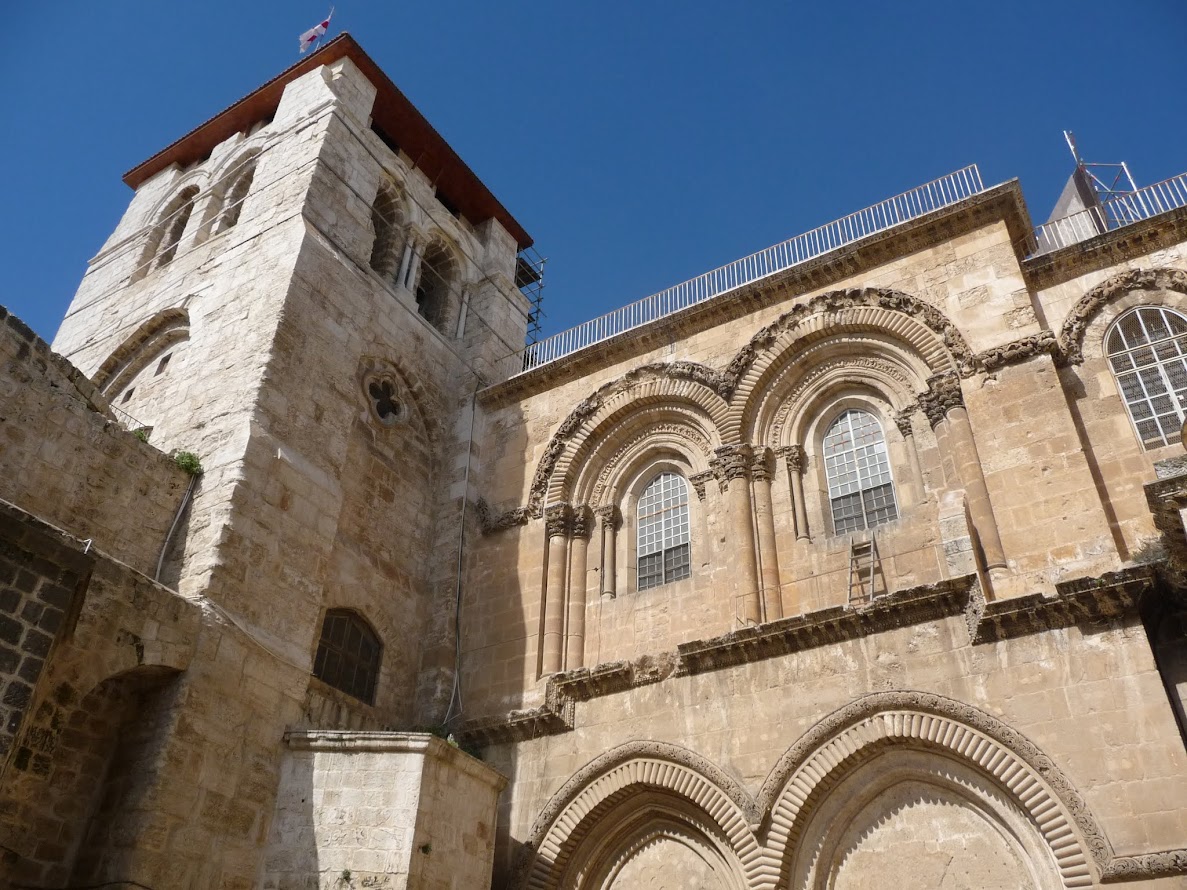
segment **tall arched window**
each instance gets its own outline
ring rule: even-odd
[[[403,200],[397,188],[391,183],[385,180],[380,185],[372,209],[372,223],[375,235],[370,263],[373,269],[387,280],[393,280],[399,272],[405,245]]]
[[[219,221],[217,230],[221,232],[234,227],[237,223],[241,213],[243,203],[250,191],[254,178],[257,160],[253,157],[243,164],[242,168],[237,174],[233,173],[234,178],[225,196],[222,215]]]
[[[662,472],[652,479],[641,495],[637,510],[637,588],[642,590],[689,577],[691,564],[690,553],[688,493],[686,481],[678,475],[670,472]]]
[[[132,280],[139,280],[151,269],[166,266],[172,261],[188,224],[198,192],[197,186],[189,186],[177,194],[168,204],[151,232],[139,266],[133,273]]]
[[[1158,307],[1140,307],[1129,310],[1119,318],[1106,338],[1106,352],[1135,429],[1144,447],[1150,449],[1178,442],[1187,404],[1187,319],[1175,312]]]
[[[425,251],[420,267],[420,272],[415,291],[418,312],[428,321],[440,330],[446,324],[451,294],[456,285],[458,267],[451,250],[439,241],[435,241]]]
[[[824,463],[835,533],[839,535],[874,527],[898,517],[884,434],[876,418],[868,412],[850,409],[843,412],[829,427],[823,442]]]
[[[369,704],[373,704],[376,684],[379,672],[382,646],[378,637],[364,619],[355,611],[344,609],[330,609],[326,614],[314,663],[314,676],[331,686]]]

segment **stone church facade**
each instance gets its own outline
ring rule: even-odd
[[[12,887],[267,888],[751,888],[1187,886],[1186,462],[1180,432],[1187,408],[1187,210],[1172,202],[1053,246],[1038,240],[1017,181],[972,189],[623,331],[547,356],[522,350],[530,312],[519,255],[532,238],[349,36],[343,35],[128,173],[131,206],[89,267],[52,346],[0,309],[0,874]]]

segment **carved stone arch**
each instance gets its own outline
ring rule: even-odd
[[[1061,364],[1081,364],[1084,359],[1083,350],[1088,329],[1106,305],[1117,302],[1125,302],[1124,297],[1135,295],[1135,299],[1118,309],[1130,308],[1134,305],[1152,303],[1151,294],[1161,291],[1187,295],[1187,271],[1176,269],[1130,270],[1110,278],[1090,290],[1078,300],[1065,319],[1058,338],[1057,357]]]
[[[631,884],[621,885],[617,882],[637,860],[662,844],[672,844],[690,851],[708,867],[715,885],[706,890],[748,890],[743,870],[728,842],[702,811],[661,792],[644,792],[633,796],[615,811],[613,820],[605,820],[595,827],[567,869],[563,886],[577,890],[614,890]],[[668,849],[661,854],[665,871],[679,866]]]
[[[753,432],[754,418],[774,379],[789,365],[797,361],[806,349],[821,341],[854,334],[866,334],[893,345],[906,365],[916,367],[925,379],[932,375],[956,371],[971,373],[976,367],[976,360],[957,329],[936,308],[903,294],[874,288],[828,294],[795,307],[759,332],[731,363],[728,374],[736,381],[731,401],[731,421],[744,433]]]
[[[512,887],[546,890],[558,888],[570,862],[599,822],[640,792],[657,792],[697,814],[698,818],[725,839],[737,862],[743,864],[747,875],[761,859],[755,831],[759,814],[754,802],[741,785],[703,757],[681,747],[667,743],[638,741],[626,744],[600,755],[572,776],[550,800],[535,820],[511,881]]]
[[[548,490],[548,503],[565,502],[596,503],[590,499],[599,479],[608,481],[627,455],[663,443],[681,453],[698,472],[707,469],[714,449],[721,445],[721,439],[710,418],[698,404],[656,393],[634,397],[621,406],[613,405],[619,399],[612,399],[607,409],[618,408],[587,431],[575,435],[570,449],[559,459]]]
[[[766,851],[786,881],[799,850],[802,833],[813,812],[845,776],[887,748],[901,746],[936,751],[970,767],[995,784],[1034,822],[1051,853],[1065,887],[1089,887],[1111,856],[1111,849],[1082,799],[1055,764],[1024,736],[973,706],[928,693],[902,691],[870,694],[831,714],[813,727],[783,755],[764,783],[758,799],[765,815]]]
[[[700,417],[685,410],[670,406],[658,412],[636,412],[606,433],[599,446],[584,460],[573,487],[573,501],[598,506],[621,503],[624,486],[648,464],[675,456],[684,466],[688,476],[709,472],[715,447],[713,435],[704,429]]]
[[[876,393],[897,411],[905,410],[913,404],[917,392],[926,388],[929,369],[919,356],[906,352],[897,340],[868,333],[859,337],[849,336],[842,341],[830,338],[809,345],[795,354],[794,360],[780,363],[780,370],[769,377],[761,393],[755,393],[744,430],[750,441],[775,447],[803,442],[799,431],[804,417],[819,400],[821,395],[845,386],[864,388]]]
[[[92,381],[101,392],[109,396],[119,392],[121,382],[135,375],[154,356],[173,343],[188,339],[190,327],[188,311],[180,306],[158,312],[142,324],[117,347],[103,362],[92,377]]]
[[[540,517],[546,496],[553,502],[552,493],[563,490],[569,467],[573,465],[573,454],[605,420],[624,406],[663,403],[683,403],[701,411],[709,417],[719,445],[722,437],[721,424],[728,412],[727,402],[728,388],[720,374],[699,363],[681,361],[670,363],[657,363],[641,366],[603,385],[574,408],[552,436],[535,470],[529,492],[527,507],[531,516]],[[563,472],[559,465],[563,458],[565,462]]]
[[[199,182],[204,185],[209,177],[204,170],[189,173],[176,183],[166,198],[162,199],[154,209],[145,230],[147,234],[144,247],[140,255],[136,268],[132,270],[130,281],[137,281],[146,276],[151,269],[161,267],[171,262],[182,239],[189,226],[193,211],[203,190]]]
[[[203,232],[223,232],[237,224],[242,208],[242,204],[253,186],[256,165],[262,152],[262,146],[257,144],[242,149],[233,155],[217,174],[213,188],[215,196],[209,203],[202,225]]]

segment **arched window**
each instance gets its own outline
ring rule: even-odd
[[[670,472],[662,472],[652,479],[641,495],[637,510],[637,588],[642,590],[690,577],[690,547],[688,493],[687,484],[681,476]]]
[[[133,273],[133,281],[143,277],[150,268],[159,268],[167,265],[173,260],[190,218],[198,192],[197,186],[189,186],[181,191],[169,203],[151,232],[140,265]]]
[[[314,676],[331,686],[367,703],[372,705],[379,671],[382,647],[378,637],[363,618],[356,612],[344,609],[330,609],[326,614],[314,663]]]
[[[1150,449],[1178,442],[1187,404],[1187,319],[1175,312],[1157,307],[1139,307],[1122,314],[1106,337],[1106,351],[1111,367],[1123,396],[1132,422],[1144,447]]]
[[[436,241],[428,247],[422,259],[420,273],[415,291],[418,311],[428,321],[440,330],[446,322],[451,293],[456,286],[457,264],[452,252],[442,242]]]
[[[835,533],[839,535],[871,528],[898,518],[896,504],[884,435],[876,418],[868,412],[850,409],[843,412],[829,427],[823,442],[824,463]]]
[[[233,173],[234,179],[224,198],[224,207],[217,231],[222,232],[235,226],[240,216],[243,202],[249,193],[253,182],[256,166],[256,161],[254,157],[245,163],[241,170],[237,175]]]
[[[385,180],[380,185],[372,209],[372,223],[375,234],[370,262],[373,269],[387,280],[393,280],[399,271],[405,245],[404,228],[405,224],[401,196],[393,184]]]

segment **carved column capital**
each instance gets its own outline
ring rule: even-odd
[[[571,534],[573,538],[588,539],[591,537],[594,523],[592,513],[590,509],[587,505],[580,505],[573,508],[571,527]]]
[[[806,470],[808,462],[807,455],[803,447],[797,444],[791,444],[793,445],[781,446],[775,450],[776,455],[784,460],[788,468],[792,473],[801,474]]]
[[[764,447],[755,447],[752,452],[750,464],[750,472],[752,480],[760,482],[771,482],[773,477],[773,469],[770,450]]]
[[[905,438],[913,436],[912,417],[918,406],[911,406],[897,413],[893,419],[901,435]]]
[[[718,481],[722,491],[726,490],[730,481],[740,478],[744,479],[748,477],[750,468],[751,450],[750,445],[739,444],[722,446],[716,449],[715,456],[710,463],[714,476]]]
[[[621,515],[619,509],[614,505],[607,505],[594,508],[594,513],[603,528],[608,528],[612,530],[617,530],[621,523]]]
[[[706,495],[706,484],[709,480],[714,478],[714,474],[712,470],[699,473],[688,476],[688,480],[692,485],[699,500],[704,500]]]
[[[544,517],[546,534],[548,538],[569,536],[572,528],[572,507],[566,503],[551,505],[545,508]]]
[[[941,422],[950,410],[964,405],[959,377],[954,371],[932,376],[928,381],[929,387],[925,393],[920,393],[918,399],[920,408],[923,410],[933,428]]]

